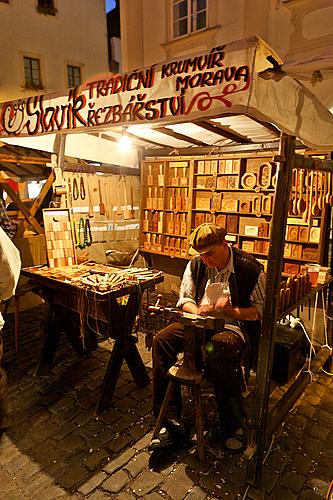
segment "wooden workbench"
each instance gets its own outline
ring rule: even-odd
[[[67,278],[51,272],[45,267],[38,266],[22,269],[22,275],[28,277],[31,282],[39,287],[36,293],[45,299],[49,307],[45,327],[43,348],[36,371],[36,375],[49,368],[56,351],[62,331],[66,328],[64,316],[64,310],[80,315],[81,333],[79,329],[74,332],[71,340],[76,339],[73,347],[82,345],[84,337],[82,330],[85,326],[88,319],[93,318],[106,324],[109,336],[115,340],[102,385],[96,408],[97,413],[109,408],[123,361],[126,361],[136,384],[140,387],[144,386],[150,381],[146,369],[136,346],[136,337],[132,334],[133,326],[139,310],[143,291],[148,289],[164,280],[161,273],[153,273],[149,276],[136,281],[130,280],[124,285],[108,291],[102,292],[80,287]]]

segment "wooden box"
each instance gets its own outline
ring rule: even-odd
[[[208,193],[197,193],[196,197],[196,201],[195,208],[197,209],[210,210],[211,202],[211,193],[207,192]]]
[[[242,243],[242,249],[247,252],[252,253],[250,252],[254,252],[254,241],[246,240],[245,239]]]
[[[224,175],[217,178],[217,189],[223,190],[228,189],[228,176],[227,176]]]
[[[221,210],[221,206],[222,194],[220,193],[214,193],[212,194],[211,203],[211,210],[214,211],[219,211]]]
[[[228,217],[224,214],[220,214],[216,216],[216,224],[222,227],[226,228],[226,217]]]
[[[290,225],[288,226],[287,227],[287,239],[291,241],[298,241],[299,237],[299,226]]]

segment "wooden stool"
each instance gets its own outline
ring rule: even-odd
[[[224,320],[220,318],[204,317],[186,313],[180,317],[180,321],[184,324],[184,356],[182,361],[178,362],[169,369],[168,376],[170,379],[153,434],[155,437],[159,432],[163,424],[169,404],[173,395],[176,383],[182,384],[191,388],[194,401],[196,431],[197,439],[197,449],[200,460],[205,460],[205,455],[203,425],[201,398],[201,386],[203,378],[203,374],[196,366],[196,354],[197,344],[196,339],[199,334],[200,342],[202,348],[204,346],[206,330],[221,331],[224,327]]]
[[[195,418],[197,441],[197,449],[200,460],[205,460],[205,454],[204,443],[202,410],[201,401],[201,393],[202,373],[196,369],[190,370],[183,365],[185,361],[178,364],[176,364],[169,369],[168,374],[171,380],[169,381],[166,393],[156,424],[154,431],[154,435],[158,434],[161,428],[171,399],[175,388],[176,382],[191,388],[194,401]]]

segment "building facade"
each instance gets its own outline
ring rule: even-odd
[[[326,106],[333,108],[333,0],[231,0],[143,0],[120,0],[121,14],[122,52],[123,71],[129,70],[205,50],[224,43],[254,35],[260,36],[275,50],[285,63],[284,69],[307,85]]]
[[[102,73],[108,72],[108,54],[105,0],[0,0],[0,101],[14,99],[38,93],[61,92],[70,87],[75,86]]]

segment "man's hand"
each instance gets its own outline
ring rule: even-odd
[[[214,310],[214,306],[212,305],[201,305],[198,309],[198,310],[197,314],[203,316],[207,316],[211,314]]]
[[[233,318],[235,317],[235,311],[233,306],[232,305],[228,296],[221,296],[217,301],[215,305],[215,310],[218,312],[223,312],[224,315]]]

